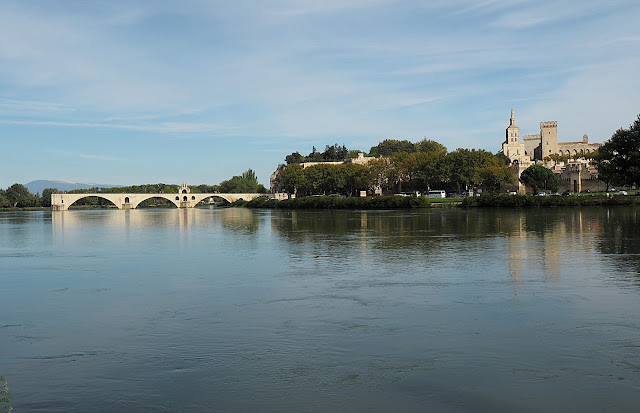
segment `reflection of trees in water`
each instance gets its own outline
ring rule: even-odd
[[[253,234],[257,232],[260,225],[260,215],[246,208],[228,208],[224,209],[217,210],[217,215],[220,219],[223,227],[236,232],[243,232],[247,234]]]
[[[560,220],[561,221],[565,222],[569,215],[574,211],[565,209],[559,210],[556,208],[535,208],[527,210],[527,214],[524,214],[524,231],[532,233],[543,237],[545,234],[557,231]]]
[[[405,259],[420,260],[428,264],[430,260],[440,258],[449,260],[456,255],[467,260],[483,250],[494,248],[484,241],[494,238],[505,238],[504,262],[508,264],[512,275],[517,278],[526,274],[556,279],[561,276],[563,267],[584,254],[592,254],[596,246],[593,241],[597,238],[598,250],[603,253],[620,255],[614,259],[622,267],[640,274],[640,242],[637,237],[638,219],[637,207],[616,207],[610,210],[599,207],[584,208],[479,209],[462,209],[383,211],[272,211],[271,219],[272,233],[278,234],[294,248],[296,253],[313,254],[327,254],[347,259],[347,254],[360,255],[360,260]]]
[[[631,207],[612,207],[607,210],[607,214],[600,217],[601,227],[597,240],[597,247],[600,252],[604,254],[610,255],[611,262],[623,272],[629,274],[630,280],[639,285],[640,283],[640,208],[635,206]]]
[[[508,235],[519,230],[521,225],[520,214],[502,210],[450,209],[440,210],[362,211],[282,211],[274,210],[271,217],[272,229],[290,241],[301,243],[326,241],[335,244],[343,244],[352,242],[356,239],[365,240],[377,249],[392,250],[412,250],[423,251],[447,245],[453,241],[483,239],[489,236]]]

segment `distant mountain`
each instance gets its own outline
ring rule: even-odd
[[[56,188],[61,191],[68,191],[78,189],[85,189],[97,187],[101,188],[122,187],[123,185],[98,184],[96,183],[85,183],[69,182],[53,180],[35,180],[24,185],[32,194],[41,194],[45,188]]]

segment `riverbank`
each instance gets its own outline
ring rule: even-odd
[[[463,198],[461,205],[463,207],[507,207],[511,208],[526,207],[589,206],[637,205],[640,205],[640,196],[628,195],[614,195],[610,196],[602,195],[584,195],[562,196],[557,195],[551,196],[515,195],[502,194],[494,195],[489,194],[476,197]]]
[[[395,209],[418,208],[426,208],[430,206],[430,200],[424,197],[381,196],[372,198],[358,197],[333,197],[323,196],[321,197],[306,197],[283,200],[269,199],[263,197],[244,203],[244,206],[251,208],[292,209]],[[240,204],[237,200],[234,206]]]
[[[591,206],[640,205],[640,196],[628,195],[615,195],[609,196],[603,195],[544,196],[496,194],[486,194],[478,197],[435,199],[430,199],[423,197],[384,196],[372,198],[348,197],[344,198],[336,197],[307,197],[284,200],[258,198],[248,202],[242,201],[235,202],[233,206],[256,208],[283,209],[393,209],[443,207],[497,207],[520,208],[532,207]]]

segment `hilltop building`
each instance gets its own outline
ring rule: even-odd
[[[331,161],[309,162],[304,162],[300,163],[303,169],[309,167],[317,165],[341,165],[350,163],[364,165],[377,158],[368,156],[361,152],[359,152],[356,158],[349,158],[342,161]],[[277,168],[272,174],[270,178],[270,193],[277,193],[281,192],[281,188],[277,181],[278,176],[282,170],[286,169],[286,165],[280,164]]]
[[[570,142],[558,142],[557,121],[540,122],[540,134],[526,135],[520,139],[520,129],[515,122],[514,112],[512,108],[510,122],[506,130],[506,138],[502,145],[502,151],[511,161],[518,171],[518,178],[525,169],[534,164],[544,165],[553,171],[559,179],[561,191],[567,190],[578,192],[583,189],[601,190],[603,185],[598,179],[597,169],[586,160],[582,159],[575,159],[566,163],[550,161],[548,157],[555,154],[563,156],[571,155],[576,157],[581,154],[587,154],[597,151],[601,143],[589,143],[587,134],[583,136],[582,141]],[[518,191],[524,191],[524,186],[519,182]]]
[[[599,143],[589,143],[589,138],[585,133],[581,141],[567,142],[558,142],[557,121],[540,122],[540,134],[526,135],[522,137],[522,143],[520,140],[520,129],[515,124],[514,112],[512,108],[511,113],[510,124],[506,131],[507,135],[503,147],[503,151],[512,161],[516,159],[521,155],[527,155],[531,161],[542,161],[547,157],[553,154],[564,155],[578,155],[582,153],[586,154],[597,151],[601,144]]]

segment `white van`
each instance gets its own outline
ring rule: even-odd
[[[446,198],[446,192],[443,190],[430,190],[428,193],[428,198]]]

